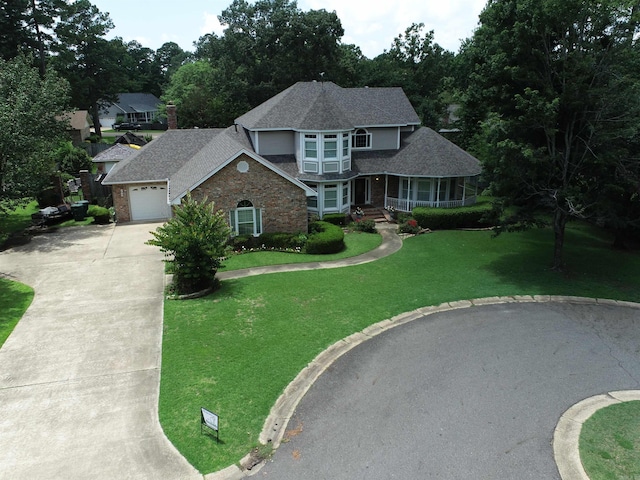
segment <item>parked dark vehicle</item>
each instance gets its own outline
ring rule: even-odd
[[[135,130],[141,130],[141,125],[136,123],[126,122],[122,122],[120,123],[116,123],[112,125],[113,129],[117,131],[128,130],[126,131]]]

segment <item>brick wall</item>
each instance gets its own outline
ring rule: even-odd
[[[115,212],[116,221],[119,223],[125,223],[131,221],[131,218],[129,202],[128,185],[112,185],[113,199],[113,204]]]
[[[206,196],[209,201],[214,201],[217,209],[222,209],[226,214],[237,207],[238,203],[244,200],[250,201],[254,207],[262,209],[262,218],[263,232],[307,232],[307,214],[306,197],[303,190],[248,156],[243,154],[197,188],[192,193],[192,197],[199,200]],[[248,164],[248,171],[243,173],[238,170],[238,164],[243,161]]]

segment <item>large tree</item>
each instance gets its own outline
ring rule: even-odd
[[[25,198],[36,196],[40,189],[49,183],[53,168],[49,151],[56,146],[65,133],[67,125],[59,119],[69,110],[68,99],[68,84],[49,68],[42,79],[38,71],[32,65],[32,59],[24,56],[19,56],[9,61],[0,60],[0,213]]]
[[[306,81],[323,78],[334,79],[339,71],[340,40],[344,32],[336,12],[328,12],[324,9],[301,11],[294,0],[258,0],[253,5],[244,0],[234,0],[230,6],[221,13],[219,20],[226,28],[222,37],[207,36],[205,42],[200,42],[198,52],[205,52],[214,63],[223,62],[223,70],[230,79],[243,78],[248,86],[247,101],[251,106],[255,106],[298,81]]]
[[[116,100],[116,95],[127,87],[128,81],[126,71],[121,64],[126,51],[120,38],[109,41],[104,38],[107,32],[113,28],[113,24],[107,13],[101,12],[87,0],[78,0],[68,5],[63,12],[55,28],[55,32],[58,38],[57,55],[53,58],[55,67],[70,83],[72,90],[72,102],[75,107],[88,110],[93,118],[95,132],[100,136],[99,110],[103,102],[111,102]]]
[[[614,182],[623,162],[633,161],[630,147],[638,135],[640,69],[628,67],[638,64],[638,5],[630,0],[608,0],[600,2],[586,2],[582,0],[490,0],[480,17],[480,26],[464,52],[471,57],[473,68],[467,93],[467,105],[477,119],[483,118],[482,130],[476,131],[479,147],[476,152],[482,159],[493,193],[520,209],[509,228],[525,228],[536,222],[534,214],[541,211],[551,213],[555,239],[552,268],[562,269],[565,225],[571,217],[590,217],[602,211],[605,186]],[[471,132],[477,125],[468,121],[466,128]]]

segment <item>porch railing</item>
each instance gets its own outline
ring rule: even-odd
[[[416,207],[452,208],[472,205],[476,203],[476,195],[457,200],[437,201],[421,201],[401,199],[390,197],[385,197],[385,206],[392,207],[399,211],[410,212]]]

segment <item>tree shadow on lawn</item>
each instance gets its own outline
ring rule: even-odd
[[[636,252],[626,252],[613,249],[611,238],[605,234],[592,228],[578,225],[567,230],[564,252],[565,268],[561,271],[551,270],[553,250],[553,232],[549,229],[526,232],[514,245],[514,250],[500,255],[486,265],[485,269],[498,277],[503,285],[512,285],[515,291],[531,295],[565,295],[640,301],[640,255]],[[502,235],[519,235],[506,233]]]

